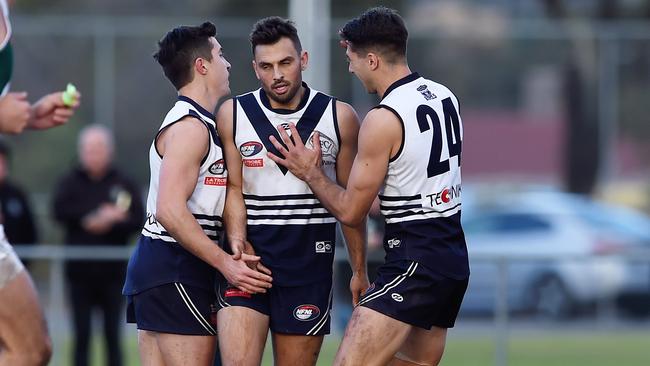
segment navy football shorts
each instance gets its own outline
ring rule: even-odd
[[[136,323],[138,329],[166,333],[186,335],[199,335],[212,336],[216,335],[216,294],[212,291],[179,283],[169,283],[149,289],[134,295],[127,296],[127,323]]]
[[[330,314],[332,306],[332,280],[316,282],[308,285],[288,287],[274,285],[264,294],[249,294],[229,284],[223,277],[218,286],[218,305],[220,309],[232,306],[240,306],[249,308],[268,316],[270,320],[270,330],[276,333],[301,335],[318,336],[329,334],[330,328]]]
[[[433,326],[444,328],[450,328],[454,326],[457,315],[468,284],[468,279],[458,280],[446,277],[414,261],[403,260],[383,264],[378,270],[377,278],[361,298],[358,305],[372,309],[385,315],[411,325],[428,330]]]

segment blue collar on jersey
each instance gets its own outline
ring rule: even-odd
[[[178,95],[178,100],[187,102],[188,103],[192,105],[202,114],[208,117],[213,121],[217,121],[216,120],[215,116],[189,97],[181,95]]]
[[[421,77],[420,76],[420,75],[416,72],[414,72],[396,81],[389,86],[382,97],[381,100],[385,99],[387,95],[395,89],[403,85],[411,82]]]
[[[279,108],[272,108],[268,97],[265,92],[264,89],[260,89],[260,99],[263,105],[268,109],[276,113],[281,114],[290,114],[302,109],[307,103],[310,94],[310,90],[307,84],[303,80],[302,85],[305,89],[305,91],[300,102],[298,106],[295,110]]]

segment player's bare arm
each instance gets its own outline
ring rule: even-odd
[[[270,140],[284,157],[283,159],[269,152],[269,157],[278,164],[285,166],[296,176],[308,183],[323,205],[342,223],[353,226],[359,224],[366,216],[384,180],[390,158],[396,154],[401,145],[402,130],[400,121],[393,113],[385,109],[378,108],[370,111],[363,120],[359,133],[358,152],[353,164],[348,182],[347,188],[343,188],[328,178],[321,169],[321,151],[306,148],[300,139],[291,139],[283,129],[278,129],[284,145],[271,136]],[[294,124],[289,124],[292,135],[298,133]],[[318,146],[319,142],[318,134],[314,135],[314,146]]]
[[[243,253],[255,255],[252,245],[247,241],[246,228],[247,220],[245,203],[243,198],[242,189],[242,164],[241,157],[237,148],[234,143],[233,128],[233,109],[234,103],[231,98],[222,104],[217,114],[217,129],[222,142],[226,163],[228,170],[227,192],[225,206],[223,215],[226,231],[231,248],[233,252],[233,258],[240,259]],[[270,275],[272,272],[257,261],[249,264],[250,266]]]
[[[347,187],[350,173],[355,158],[357,153],[357,148],[359,129],[359,119],[356,113],[352,107],[346,103],[337,101],[336,109],[341,137],[341,142],[337,158],[336,169],[336,175],[338,184],[343,187]],[[367,272],[367,261],[366,257],[367,243],[367,232],[366,217],[358,225],[350,226],[342,223],[341,227],[345,238],[352,271],[352,276],[350,282],[350,289],[352,296],[353,305],[357,304],[361,295],[369,286],[369,282]]]
[[[242,261],[235,260],[212,242],[205,234],[187,207],[187,202],[194,190],[199,172],[200,163],[208,148],[208,131],[200,121],[190,117],[186,117],[179,122],[172,125],[163,131],[156,141],[157,149],[163,157],[160,175],[157,211],[157,219],[174,238],[190,252],[219,270],[228,280],[232,284],[249,293],[265,292],[267,288],[271,288],[271,277],[265,274],[251,269]],[[243,259],[250,261],[258,261],[259,257],[243,254]]]
[[[27,125],[28,128],[37,130],[42,129],[47,129],[65,124],[72,116],[79,105],[81,95],[77,92],[75,92],[74,102],[70,105],[65,105],[62,96],[64,92],[54,92],[44,96],[31,106],[30,120]]]

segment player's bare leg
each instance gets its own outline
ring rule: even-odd
[[[429,330],[413,327],[406,340],[398,351],[389,365],[394,366],[434,366],[438,365],[442,357],[445,346],[447,330],[446,328],[433,327]]]
[[[334,365],[365,365],[369,366],[386,365],[400,348],[410,333],[412,326],[382,314],[374,310],[361,306],[356,306],[346,329],[345,334],[334,361]]]
[[[238,306],[230,306],[219,310],[217,314],[217,323],[219,343],[222,365],[227,366],[237,366],[260,365],[265,345],[269,327],[269,317],[261,313],[249,308]]]
[[[164,365],[162,355],[158,346],[156,336],[157,333],[144,330],[138,330],[138,346],[140,357],[140,361],[142,366],[147,366]]]
[[[212,365],[213,361],[216,342],[216,337],[212,336],[194,336],[162,333],[143,330],[138,330],[138,344],[142,366],[153,366],[164,365],[168,366],[183,365]]]
[[[273,344],[274,364],[286,366],[303,366],[315,365],[323,342],[323,336],[309,336],[272,333]]]
[[[50,359],[52,351],[51,344],[42,310],[39,304],[35,288],[27,271],[23,270],[12,279],[7,282],[0,290],[0,331],[0,366],[25,366],[46,365]]]

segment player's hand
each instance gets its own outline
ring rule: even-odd
[[[267,153],[270,159],[277,163],[289,169],[295,176],[304,181],[308,182],[310,178],[322,172],[321,170],[322,154],[319,135],[318,131],[313,134],[313,148],[308,148],[304,145],[296,128],[294,123],[289,123],[289,127],[292,137],[289,137],[283,126],[279,126],[278,130],[283,143],[281,143],[273,136],[269,137],[270,141],[284,158],[282,158],[270,152]]]
[[[21,133],[28,123],[30,119],[30,105],[27,99],[27,92],[11,92],[0,98],[0,133],[13,134]]]
[[[98,215],[104,220],[112,225],[121,222],[125,221],[128,217],[128,212],[118,207],[112,203],[104,203],[99,207],[98,211]]]
[[[271,271],[260,262],[259,257],[255,256],[255,251],[251,243],[244,239],[229,239],[230,244],[233,255],[233,259],[238,260],[242,260],[252,269],[257,270],[268,275],[271,275]],[[246,260],[246,258],[253,258],[252,259]]]
[[[363,272],[364,273],[358,272],[353,272],[350,282],[350,289],[352,296],[352,305],[355,306],[357,305],[361,297],[369,287],[370,285],[367,273]]]
[[[28,127],[32,129],[47,129],[65,124],[72,116],[79,105],[79,100],[81,96],[78,92],[74,103],[70,106],[66,106],[63,102],[62,96],[63,92],[56,92],[44,96],[32,106],[32,117],[29,123]]]
[[[243,253],[240,260],[236,260],[231,256],[224,256],[224,261],[222,266],[219,270],[226,278],[229,283],[243,291],[253,294],[256,293],[266,293],[267,289],[272,287],[272,276],[250,268],[247,263],[249,261],[255,261],[259,262],[259,257]]]
[[[247,253],[245,254],[255,255],[254,249],[251,243],[245,239],[235,238],[229,238],[230,245],[233,255],[233,259],[237,260],[241,259],[242,254]]]

